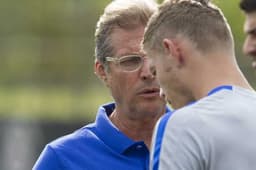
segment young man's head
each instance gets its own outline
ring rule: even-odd
[[[153,15],[146,29],[143,44],[144,49],[152,60],[156,68],[156,73],[160,83],[169,101],[171,101],[172,105],[177,108],[182,106],[193,100],[199,99],[197,95],[193,91],[199,83],[199,81],[204,80],[205,76],[209,76],[222,69],[224,63],[233,63],[235,66],[233,39],[230,28],[220,9],[215,6],[206,0],[167,0],[159,7],[159,11]]]
[[[240,3],[240,9],[244,11],[246,18],[244,25],[244,31],[246,35],[246,37],[243,48],[244,53],[252,58],[252,66],[255,70],[256,68],[256,1],[254,0],[241,0]]]
[[[147,50],[153,49],[159,52],[163,52],[164,50],[162,44],[164,38],[173,38],[180,36],[186,37],[191,40],[197,49],[201,52],[207,53],[216,49],[216,48],[231,49],[233,48],[233,40],[231,32],[229,26],[220,9],[215,6],[206,0],[168,0],[160,6],[159,10],[152,18],[145,34],[144,43],[144,48],[149,49]]]
[[[143,37],[145,27],[150,17],[157,8],[157,4],[150,0],[114,0],[106,7],[104,13],[98,21],[95,35],[96,39],[96,43],[95,54],[96,58],[95,67],[95,72],[104,83],[108,86],[116,103],[117,111],[124,113],[133,113],[135,117],[142,117],[146,115],[155,115],[165,110],[165,102],[159,95],[159,86],[154,75],[149,71],[149,63],[141,49],[140,44]]]

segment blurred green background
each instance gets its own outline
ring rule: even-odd
[[[96,23],[104,8],[111,0],[4,0],[0,0],[0,22],[1,20],[0,32],[0,119],[44,120],[73,121],[84,119],[89,120],[93,120],[96,112],[99,105],[112,100],[107,90],[94,74],[93,68],[94,60],[94,33]],[[239,0],[215,0],[214,2],[222,8],[225,15],[232,28],[236,45],[236,52],[239,65],[251,84],[256,88],[256,78],[255,71],[251,70],[250,62],[241,52],[244,37],[243,32],[243,25],[244,17],[238,6]]]

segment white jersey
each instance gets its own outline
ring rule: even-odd
[[[225,88],[217,90],[212,94],[190,105],[175,111],[171,116],[166,115],[160,119],[156,127],[152,143],[152,149],[150,161],[150,169],[153,170],[236,170],[256,170],[256,92],[238,87],[229,85],[230,89]]]

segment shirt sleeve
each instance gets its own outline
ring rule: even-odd
[[[33,167],[32,170],[60,170],[62,169],[59,162],[58,158],[55,152],[51,146],[49,145],[47,145],[44,149],[36,162]]]
[[[155,170],[201,170],[205,168],[206,152],[206,145],[200,132],[200,123],[192,117],[186,115],[181,113],[176,112],[174,116],[167,121],[166,125],[165,130],[161,138],[162,138],[161,146],[158,161],[159,161],[158,166],[153,169]],[[157,137],[154,139],[157,140]],[[159,124],[158,127],[159,129]]]
[[[172,112],[170,112],[161,117],[157,123],[155,127],[153,135],[152,140],[150,159],[150,170],[158,170],[159,163],[159,159],[161,148],[163,136],[166,126],[167,123],[172,114]]]

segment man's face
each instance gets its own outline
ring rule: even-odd
[[[151,61],[151,67],[156,69],[156,73],[157,79],[162,89],[163,94],[165,95],[166,99],[171,105],[174,109],[177,109],[182,107],[193,101],[194,101],[194,99],[186,84],[183,81],[183,72],[178,61],[173,57],[171,53],[167,52],[169,50],[165,50],[165,52],[160,52],[156,50],[150,49],[146,51]]]
[[[109,67],[109,71],[107,74],[107,82],[117,106],[127,113],[131,112],[138,113],[147,114],[145,115],[154,114],[159,114],[159,112],[163,112],[165,108],[165,102],[163,98],[160,98],[159,91],[160,93],[159,85],[156,80],[155,76],[151,72],[149,66],[149,62],[147,58],[145,58],[141,67],[135,71],[130,71],[128,72],[122,69],[119,65],[112,62],[108,62]],[[128,31],[121,29],[115,29],[111,35],[111,42],[114,49],[115,56],[110,56],[119,58],[127,55],[136,54],[143,56],[145,54],[141,52],[140,43],[143,37],[144,27],[139,27],[136,29]]]
[[[244,31],[246,35],[246,37],[243,48],[244,53],[252,58],[252,66],[255,70],[256,68],[256,12],[251,12],[253,13],[247,13],[246,15],[246,19],[244,25]]]

